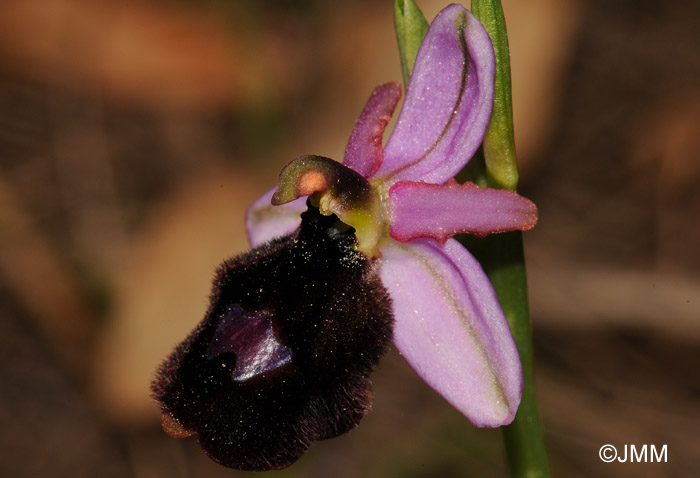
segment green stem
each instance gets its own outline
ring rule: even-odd
[[[521,231],[492,235],[482,238],[466,236],[460,238],[462,243],[470,250],[480,263],[490,279],[509,324],[519,352],[523,370],[523,390],[521,402],[514,421],[502,429],[510,470],[513,477],[543,478],[550,476],[548,457],[537,408],[534,379],[534,362],[528,302],[527,288]]]
[[[532,478],[550,476],[548,457],[536,402],[534,375],[534,363],[524,258],[521,231],[504,234],[488,236],[482,239],[468,238],[463,242],[481,263],[493,286],[509,323],[519,352],[523,370],[523,392],[521,402],[514,421],[503,429],[505,447],[512,476]],[[496,58],[496,70],[494,104],[490,122],[481,151],[470,162],[470,167],[461,178],[465,175],[486,186],[516,190],[518,178],[513,129],[509,48],[503,11],[499,0],[472,0],[472,13],[482,22],[492,39]]]
[[[459,239],[477,258],[491,281],[511,328],[522,362],[524,384],[521,402],[514,421],[503,429],[505,446],[512,476],[521,478],[550,477],[548,457],[537,408],[534,381],[532,336],[530,325],[526,278],[521,231],[480,238],[463,236]],[[472,12],[486,28],[493,42],[496,59],[496,70],[493,111],[482,147],[457,178],[460,183],[469,180],[483,186],[513,190],[517,188],[518,174],[513,131],[510,64],[507,34],[500,0],[472,0]],[[410,77],[417,50],[427,30],[427,22],[413,0],[395,0],[394,18],[404,78],[406,85]]]

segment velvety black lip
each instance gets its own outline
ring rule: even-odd
[[[369,408],[371,396],[369,376],[386,349],[391,336],[392,318],[390,300],[376,273],[377,262],[354,250],[355,241],[352,229],[338,228],[337,217],[320,215],[316,208],[309,207],[296,233],[224,262],[216,274],[208,312],[200,324],[163,364],[152,387],[153,393],[164,411],[176,419],[184,429],[197,433],[200,445],[211,458],[225,466],[248,470],[283,469],[300,457],[313,441],[337,436],[354,428]],[[239,323],[249,328],[238,332],[232,328]],[[247,366],[243,367],[238,359],[245,354]],[[231,313],[247,317],[237,322]],[[246,343],[224,343],[227,339]]]

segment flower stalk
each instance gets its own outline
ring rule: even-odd
[[[512,477],[550,477],[549,464],[536,402],[533,352],[522,238],[522,232],[515,231],[486,237],[462,236],[461,241],[478,260],[489,278],[508,321],[519,352],[523,370],[523,389],[521,402],[514,421],[503,429],[505,446]],[[506,25],[500,0],[472,0],[471,9],[476,18],[484,25],[492,40],[496,59],[494,102],[489,124],[480,150],[457,177],[460,182],[471,181],[482,186],[516,191],[518,178],[513,129],[510,62]],[[405,57],[413,53],[405,45],[420,44],[423,35],[421,25],[426,22],[413,0],[395,0],[395,23],[405,81],[410,77],[413,59]]]
[[[521,231],[509,233],[481,238],[472,238],[469,249],[480,262],[491,282],[508,321],[519,352],[523,370],[523,392],[519,409],[513,422],[503,428],[504,441],[512,477],[550,477],[549,463],[536,401],[532,336],[529,314],[526,274]],[[483,143],[483,155],[477,154],[471,162],[483,165],[485,184],[490,187],[516,190],[518,177],[513,128],[510,64],[509,48],[505,20],[500,0],[471,0],[472,13],[482,22],[492,39],[496,60],[494,104],[490,121]]]

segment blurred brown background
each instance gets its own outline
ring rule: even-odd
[[[298,155],[312,153],[340,158],[354,122],[374,85],[400,77],[389,1],[256,0],[50,1],[3,0],[0,4],[0,477],[229,477],[246,475],[210,463],[191,440],[171,440],[159,429],[157,409],[149,398],[148,385],[155,366],[203,315],[212,271],[221,260],[247,248],[241,217],[248,203],[274,182],[281,166]],[[522,173],[521,192],[539,204],[540,223],[526,238],[537,363],[539,399],[555,475],[565,477],[608,476],[695,477],[700,469],[700,312],[700,187],[700,1],[508,0],[503,3],[511,37],[517,139]],[[499,430],[476,430],[414,375],[394,350],[375,373],[375,407],[355,432],[318,445],[279,477],[441,477],[506,475]],[[597,450],[605,443],[668,446],[668,464],[603,464]],[[430,20],[444,4],[433,0],[418,2]]]

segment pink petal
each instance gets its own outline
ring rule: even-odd
[[[253,249],[275,238],[290,234],[298,228],[301,222],[300,214],[306,210],[306,196],[276,207],[271,204],[271,199],[277,188],[273,187],[253,202],[246,212],[245,223],[248,239]]]
[[[531,229],[537,223],[537,208],[531,201],[511,191],[480,187],[472,183],[459,184],[452,180],[443,185],[406,181],[398,182],[391,187],[389,194],[390,233],[393,238],[401,242],[407,242],[418,237],[431,237],[443,243],[450,237],[458,233],[469,233],[482,236],[492,233]]]
[[[389,240],[382,248],[382,261],[380,276],[392,299],[395,317],[394,342],[403,356],[422,378],[477,426],[492,427],[508,424],[514,417],[520,401],[522,386],[522,372],[517,350],[508,325],[491,285],[477,261],[454,239],[448,240],[444,246],[430,239],[420,239],[404,245]]]
[[[490,37],[481,24],[469,12],[459,5],[451,5],[444,9],[435,19],[429,29],[418,53],[404,104],[395,128],[384,150],[384,161],[375,175],[390,182],[402,180],[423,180],[434,183],[442,183],[454,176],[470,159],[482,141],[490,116],[493,99],[495,60]]]
[[[395,108],[401,96],[401,87],[396,81],[378,86],[371,95],[355,125],[345,151],[344,164],[367,178],[374,174],[381,164],[383,156],[383,146],[382,142],[384,131],[392,116]]]

